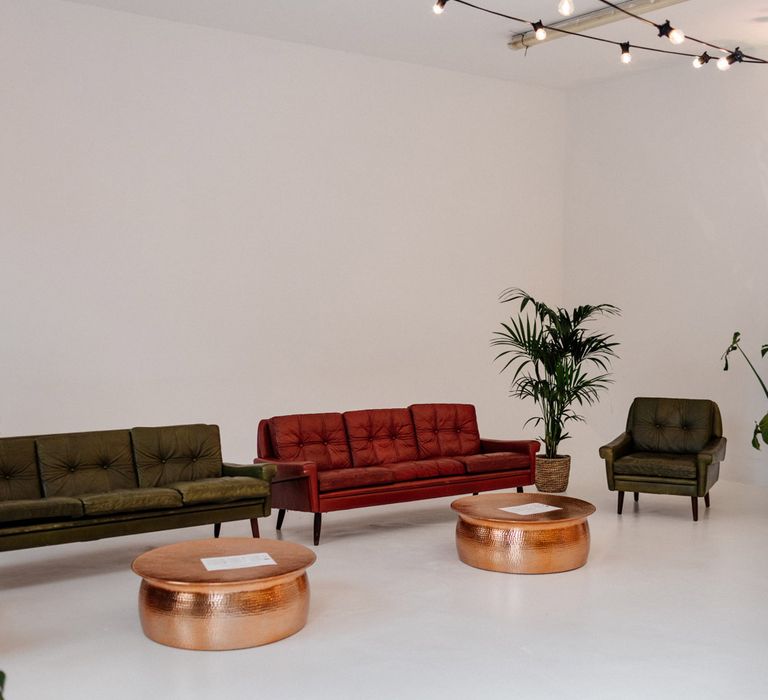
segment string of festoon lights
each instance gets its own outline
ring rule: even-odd
[[[599,1],[637,20],[650,25],[656,29],[660,38],[665,38],[672,44],[678,46],[687,40],[722,53],[719,57],[710,55],[706,50],[702,53],[690,53],[678,50],[659,48],[611,40],[544,24],[542,20],[532,21],[489,9],[465,0],[451,0],[454,2],[479,11],[530,26],[537,41],[542,41],[547,38],[547,32],[551,31],[617,46],[620,50],[620,61],[625,64],[631,63],[632,59],[631,49],[676,55],[693,59],[692,64],[697,70],[711,61],[715,61],[718,69],[727,72],[735,63],[768,64],[767,60],[743,53],[740,48],[730,49],[687,35],[680,29],[672,26],[669,20],[659,24],[639,15],[633,13],[616,3],[605,0]],[[574,0],[559,0],[558,13],[569,18],[576,10]],[[433,6],[433,13],[442,14],[449,0],[436,0]]]

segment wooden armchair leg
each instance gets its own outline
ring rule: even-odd
[[[321,529],[322,521],[322,513],[314,513],[314,526],[313,530],[314,540],[314,544],[315,546],[319,545]]]
[[[624,499],[625,492],[623,491],[618,491],[618,499],[617,514],[621,515],[622,514]]]
[[[517,493],[523,493],[524,491],[523,487],[521,486],[516,487]]]
[[[286,513],[286,509],[279,509],[278,514],[276,528],[276,530],[280,531],[281,530],[284,519]]]
[[[639,501],[639,492],[634,492],[634,501],[637,502]]]
[[[694,522],[698,521],[698,498],[696,497],[691,497],[692,507],[693,520]]]
[[[259,537],[259,526],[257,517],[250,520],[252,535],[255,539]]]
[[[221,523],[215,523],[214,526],[214,538],[218,538],[220,535],[221,527]]]
[[[708,492],[704,497],[705,504],[706,508],[709,508],[710,506],[710,495]]]

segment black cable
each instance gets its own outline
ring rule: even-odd
[[[503,13],[480,6],[464,0],[453,0],[457,3],[482,12],[526,25],[533,26],[533,22],[528,20]],[[547,30],[609,44],[621,47],[624,42],[616,41],[542,24],[543,28]],[[642,45],[630,44],[631,48],[645,51],[690,57],[695,57],[700,54],[651,47]],[[655,23],[648,19],[634,14],[607,0],[600,1],[634,18],[657,27]],[[744,54],[742,63],[768,63],[765,59]],[[688,36],[694,42],[732,54],[735,52]]]
[[[649,24],[658,28],[659,25],[644,17],[636,14],[608,0],[599,0],[600,2],[625,14],[632,18]],[[696,43],[725,52],[729,54],[734,52],[721,46],[690,36],[686,35],[687,39]],[[767,61],[761,58],[744,54],[744,58],[752,59],[748,62],[755,62],[766,63]]]

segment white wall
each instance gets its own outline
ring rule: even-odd
[[[203,421],[221,424],[226,459],[251,460],[258,418],[281,413],[393,406],[436,400],[476,402],[484,434],[519,437],[530,408],[507,399],[507,381],[491,363],[490,335],[506,312],[495,300],[503,287],[518,284],[549,298],[560,294],[562,284],[563,96],[545,90],[48,0],[5,0],[0,6],[0,314],[0,434],[8,435]]]
[[[764,68],[738,65],[725,75],[711,67],[697,71],[686,65],[644,73],[569,94],[570,145],[566,183],[565,256],[565,294],[570,302],[611,302],[623,308],[623,319],[609,324],[622,344],[616,368],[616,384],[599,407],[590,412],[591,424],[578,430],[579,442],[592,450],[621,432],[632,397],[642,395],[712,398],[721,406],[729,448],[720,478],[768,484],[768,449],[758,453],[749,446],[754,421],[768,410],[765,398],[745,363],[734,356],[732,369],[724,374],[720,358],[735,330],[742,331],[744,349],[768,376],[768,360],[759,361],[759,347],[768,341],[768,172],[768,86]]]

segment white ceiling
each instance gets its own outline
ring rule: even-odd
[[[198,25],[487,76],[559,88],[612,78],[634,71],[683,63],[689,59],[636,51],[631,66],[620,65],[616,46],[567,37],[529,50],[527,54],[506,48],[509,37],[527,27],[449,1],[444,13],[438,17],[431,12],[432,0],[73,0],[79,3]],[[646,16],[659,23],[667,19],[690,35],[728,47],[742,46],[742,50],[768,58],[768,0],[690,0]],[[551,23],[561,19],[556,10],[557,0],[475,0],[476,4],[508,14]],[[589,32],[609,39],[669,48],[668,41],[657,38],[653,27],[628,19]],[[604,6],[595,0],[576,0],[577,13]],[[764,71],[768,79],[768,66],[742,65],[733,70]],[[680,49],[699,53],[704,48],[687,42]],[[716,70],[712,64],[702,70]]]

